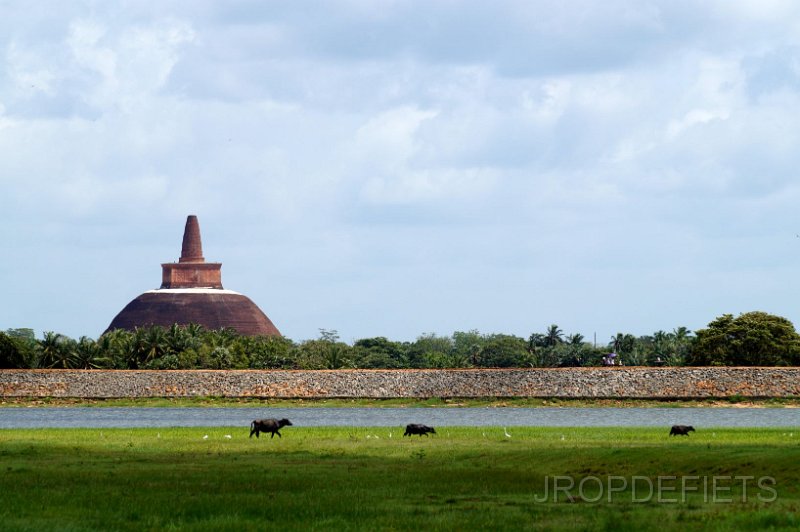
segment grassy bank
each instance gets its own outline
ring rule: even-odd
[[[283,408],[300,407],[530,407],[578,407],[582,408],[601,407],[679,408],[684,407],[741,407],[764,408],[800,408],[800,398],[794,397],[783,398],[755,399],[735,396],[727,399],[687,399],[665,400],[637,399],[571,399],[549,398],[437,398],[418,399],[408,398],[382,399],[277,399],[210,397],[107,399],[57,398],[28,398],[6,397],[0,398],[0,407],[75,406],[98,407],[124,407],[129,406],[152,407],[262,407],[266,405]]]
[[[596,428],[512,428],[507,438],[502,428],[441,428],[435,437],[402,438],[400,428],[283,428],[284,438],[248,438],[247,429],[233,428],[21,430],[0,430],[0,521],[4,530],[259,530],[265,527],[298,530],[494,529],[686,530],[795,529],[800,525],[800,446],[800,429],[707,429],[685,437],[669,437],[664,429]]]

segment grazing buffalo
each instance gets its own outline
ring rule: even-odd
[[[670,431],[670,436],[677,435],[683,435],[688,436],[688,433],[696,430],[692,426],[678,425],[673,425]]]
[[[270,418],[271,419],[254,420],[251,424],[250,429],[250,438],[254,434],[259,437],[260,432],[271,433],[271,437],[272,439],[276,433],[279,437],[282,437],[278,430],[285,426],[291,426],[292,424],[288,419],[284,418],[279,420]]]
[[[403,436],[408,436],[416,434],[420,436],[425,434],[426,436],[430,433],[436,434],[435,428],[421,424],[408,424],[404,433]]]

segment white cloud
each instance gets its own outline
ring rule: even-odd
[[[101,22],[94,20],[76,20],[71,23],[67,42],[76,65],[99,75],[100,83],[91,83],[86,96],[92,104],[104,110],[111,110],[116,107],[125,112],[132,112],[136,105],[146,104],[147,97],[163,87],[171,71],[178,59],[177,48],[194,40],[194,32],[188,24],[174,21],[159,22],[149,27],[135,26],[112,32]]]
[[[371,204],[411,204],[434,201],[458,201],[464,199],[479,199],[482,193],[489,191],[497,180],[496,171],[480,169],[454,169],[417,171],[407,167],[396,175],[368,178],[364,185],[361,197]]]
[[[670,122],[667,127],[666,134],[666,139],[671,141],[675,139],[682,133],[693,126],[698,125],[706,124],[714,120],[726,120],[729,115],[727,111],[719,111],[715,112],[710,110],[702,109],[693,109],[685,114],[682,118]]]
[[[136,254],[172,250],[185,214],[198,214],[216,259],[226,262],[226,272],[243,272],[234,288],[280,309],[275,323],[293,338],[313,337],[319,327],[339,329],[345,338],[372,335],[407,337],[428,330],[477,327],[525,335],[564,316],[570,332],[589,334],[600,327],[644,333],[681,325],[702,326],[719,313],[782,305],[793,291],[730,297],[716,284],[705,294],[703,280],[722,270],[729,279],[754,280],[772,257],[778,286],[795,259],[775,234],[794,234],[799,98],[797,9],[792,2],[618,2],[504,2],[489,4],[462,2],[325,3],[195,2],[96,4],[90,12],[80,4],[53,2],[38,12],[12,1],[0,26],[0,185],[0,235],[11,249],[4,278],[31,291],[17,293],[0,318],[0,327],[29,326],[77,335],[99,332],[129,297],[156,284],[143,271],[158,277],[158,255],[144,265]],[[13,265],[64,263],[66,277],[82,278],[90,312],[74,312],[72,287],[51,285],[42,271]],[[70,244],[99,263],[120,257],[131,286],[113,286],[89,265],[64,260]],[[753,266],[746,249],[758,249],[763,261]],[[64,303],[56,310],[40,312],[54,298]],[[306,309],[324,294],[313,320]],[[622,310],[604,316],[610,300]],[[659,299],[671,310],[659,314]]]
[[[6,52],[6,62],[8,69],[8,74],[21,97],[29,96],[41,92],[47,95],[53,95],[55,76],[46,61],[40,55],[28,50],[23,50],[13,42],[8,45]]]
[[[530,90],[523,89],[522,102],[523,109],[529,113],[538,121],[548,124],[553,124],[561,117],[567,108],[571,93],[572,83],[567,79],[554,79],[544,81],[540,86],[536,87],[536,93]]]
[[[390,168],[395,167],[405,162],[413,155],[417,148],[415,134],[422,123],[436,116],[438,112],[421,110],[411,107],[405,107],[396,109],[391,109],[371,118],[357,130],[352,151],[355,158],[364,161],[378,161]]]

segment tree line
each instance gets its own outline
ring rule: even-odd
[[[373,369],[444,368],[571,367],[611,365],[643,366],[726,365],[788,366],[800,364],[800,337],[789,320],[761,312],[749,312],[736,317],[726,313],[695,333],[683,327],[642,336],[620,333],[598,346],[580,334],[566,334],[555,324],[542,332],[530,334],[528,338],[504,334],[482,334],[478,331],[456,332],[449,336],[422,334],[413,342],[392,341],[384,337],[359,339],[351,345],[340,340],[336,330],[321,329],[317,338],[300,342],[277,336],[252,337],[239,335],[232,329],[207,330],[198,325],[138,328],[134,331],[114,330],[94,339],[84,336],[76,340],[55,332],[47,332],[38,340],[31,329],[8,329],[0,334],[0,368],[121,369],[333,369],[356,368]]]

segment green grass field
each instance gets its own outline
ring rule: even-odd
[[[704,429],[685,437],[669,437],[667,429],[633,428],[509,428],[510,439],[498,428],[439,428],[437,436],[402,438],[402,428],[283,428],[283,438],[249,438],[246,427],[227,428],[0,430],[0,529],[5,530],[332,530],[489,529],[498,530],[794,530],[800,527],[800,429]]]

